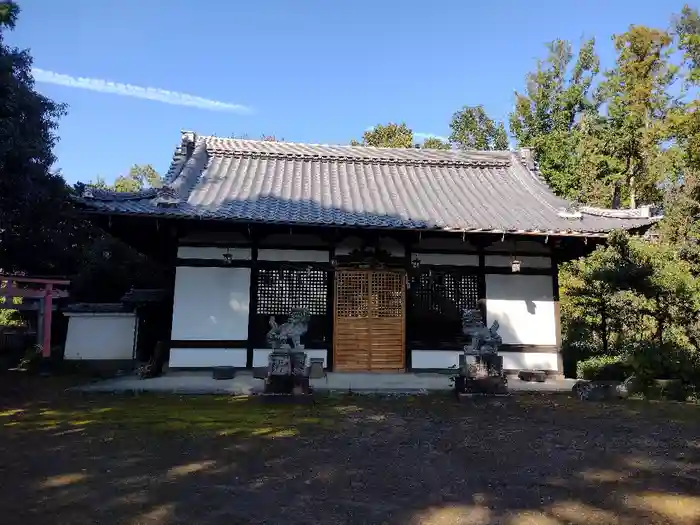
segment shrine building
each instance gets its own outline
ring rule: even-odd
[[[204,369],[218,366],[251,367],[266,366],[271,315],[281,325],[294,308],[305,308],[311,315],[302,342],[309,357],[323,358],[327,369],[335,371],[400,371],[441,369],[456,365],[465,341],[460,317],[465,309],[479,310],[488,326],[497,319],[505,370],[539,369],[555,375],[562,373],[558,272],[559,263],[587,254],[614,229],[642,232],[657,220],[650,208],[615,210],[577,206],[556,196],[542,179],[529,151],[477,151],[381,148],[319,145],[220,138],[183,132],[162,187],[129,194],[88,188],[78,201],[85,214],[98,225],[173,270],[167,317],[173,320],[160,338],[168,344],[170,369]]]

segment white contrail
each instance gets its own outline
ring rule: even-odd
[[[194,107],[215,111],[245,113],[249,113],[253,110],[249,106],[218,101],[178,92],[151,87],[144,87],[94,78],[78,77],[54,72],[38,68],[32,68],[34,79],[39,82],[64,86],[129,97],[146,99],[174,105]]]

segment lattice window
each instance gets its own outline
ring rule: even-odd
[[[368,298],[369,290],[369,277],[367,272],[339,272],[336,276],[336,316],[343,318],[367,318],[369,315],[369,302]]]
[[[305,269],[262,269],[258,270],[257,284],[258,288],[256,313],[268,315],[287,315],[295,308],[307,308],[311,315],[325,315],[327,310],[327,272],[323,270]]]
[[[458,345],[463,338],[461,326],[461,317],[463,309],[477,309],[479,304],[478,283],[478,276],[471,273],[464,273],[458,269],[442,270],[426,270],[412,278],[410,289],[410,305],[407,313],[409,337],[412,341],[423,342],[428,346],[432,343],[438,343],[450,346]]]
[[[402,275],[390,272],[379,272],[371,274],[371,295],[372,307],[371,309],[372,317],[389,317],[396,318],[403,317],[403,287]]]

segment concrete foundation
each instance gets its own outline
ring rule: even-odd
[[[135,376],[127,376],[115,378],[79,387],[78,390],[89,392],[150,392],[184,394],[206,394],[251,395],[263,392],[263,380],[254,378],[251,371],[239,371],[232,380],[214,380],[211,372],[171,372],[158,378],[142,379]],[[415,394],[433,391],[449,391],[451,387],[448,376],[432,373],[328,373],[325,378],[310,379],[311,386],[318,392],[371,393],[396,393]],[[510,392],[570,392],[576,380],[566,379],[549,379],[543,383],[531,383],[512,378],[508,384]]]

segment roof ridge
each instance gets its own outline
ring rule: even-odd
[[[196,136],[196,143],[204,142],[209,153],[222,156],[243,156],[258,158],[328,160],[336,160],[354,162],[411,165],[461,166],[489,166],[506,167],[511,165],[510,151],[488,151],[442,150],[411,148],[387,148],[363,146],[299,143],[295,142],[277,142],[261,140],[226,138],[211,136]]]
[[[619,209],[582,205],[570,200],[558,196],[544,177],[542,173],[531,149],[522,147],[519,151],[519,163],[549,194],[566,205],[565,207],[561,207],[557,210],[557,214],[561,217],[569,219],[581,219],[584,214],[594,216],[621,219],[640,219],[644,218],[653,219],[658,219],[662,217],[652,205],[646,205],[631,209]],[[550,203],[546,203],[550,208],[555,209]]]

